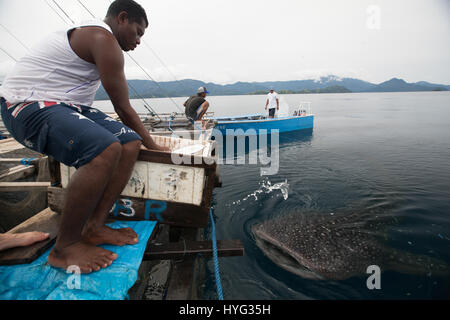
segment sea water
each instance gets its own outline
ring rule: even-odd
[[[394,217],[396,222],[387,226],[380,236],[384,238],[386,247],[419,255],[426,255],[450,264],[450,92],[415,92],[411,93],[361,93],[337,94],[283,95],[291,110],[302,102],[310,101],[315,115],[314,131],[280,134],[279,172],[273,176],[261,177],[259,165],[221,165],[220,171],[224,187],[215,189],[213,200],[217,239],[241,239],[245,248],[245,257],[220,258],[220,269],[225,299],[444,299],[450,297],[450,275],[415,275],[394,271],[381,272],[381,289],[369,290],[366,284],[369,274],[340,281],[304,279],[281,268],[266,257],[256,245],[250,229],[253,225],[279,215],[292,212],[326,214],[332,215],[337,212],[368,211]],[[216,116],[222,116],[264,112],[265,96],[213,96],[207,98]],[[185,98],[149,99],[148,101],[157,112],[180,111]],[[204,294],[204,299],[217,299],[213,263],[207,259],[207,276]],[[133,105],[139,112],[145,112],[141,100],[133,100]],[[101,102],[96,106],[112,111],[107,102]]]

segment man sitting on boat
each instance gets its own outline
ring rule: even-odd
[[[185,113],[187,118],[192,121],[200,121],[206,113],[209,107],[209,102],[205,100],[207,94],[209,93],[205,87],[200,87],[197,91],[197,95],[192,96],[184,103],[185,109]]]
[[[274,90],[273,88],[270,88],[270,91],[267,97],[266,103],[265,110],[269,109],[269,118],[274,118],[275,114],[275,107],[277,111],[278,109],[279,111],[279,102],[278,95]]]
[[[35,151],[49,155],[68,166],[78,168],[67,188],[60,227],[55,246],[49,256],[48,263],[53,266],[66,269],[73,265],[78,266],[82,273],[89,273],[111,265],[117,257],[115,253],[96,246],[101,244],[124,245],[138,243],[138,235],[130,228],[113,230],[105,225],[107,215],[129,180],[141,146],[153,149],[159,148],[154,142],[130,103],[124,69],[123,51],[134,50],[140,43],[148,24],[145,10],[133,0],[116,0],[110,6],[104,21],[95,20],[54,33],[47,37],[19,61],[0,87],[1,114],[6,128],[16,140]],[[116,121],[91,106],[101,82],[123,124]]]

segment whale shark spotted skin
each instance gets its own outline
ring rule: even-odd
[[[428,274],[450,275],[450,268],[448,264],[427,256],[417,255],[387,247],[382,242],[379,237],[381,228],[386,225],[385,221],[370,219],[364,219],[360,214],[330,214],[316,213],[312,214],[298,213],[293,213],[279,216],[256,225],[251,228],[257,245],[269,259],[281,267],[304,278],[341,280],[360,275],[366,275],[367,268],[372,265],[380,266],[381,271],[392,270],[404,273],[430,275]]]

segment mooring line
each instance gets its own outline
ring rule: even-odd
[[[214,270],[215,274],[216,286],[218,297],[219,300],[224,300],[223,295],[220,275],[217,247],[215,230],[215,226],[213,217],[212,208],[210,208],[210,209],[211,230],[212,236],[213,256],[214,264]]]

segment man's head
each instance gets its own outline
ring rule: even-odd
[[[197,95],[202,97],[206,97],[206,94],[210,94],[209,93],[205,87],[200,87],[197,91]]]
[[[111,28],[119,44],[124,51],[134,50],[141,41],[141,37],[144,35],[145,31],[149,24],[145,10],[137,3],[132,0],[115,0],[110,6],[106,16],[105,21]]]
[[[269,93],[273,93],[274,91],[275,90],[271,87],[269,91],[271,92]]]

